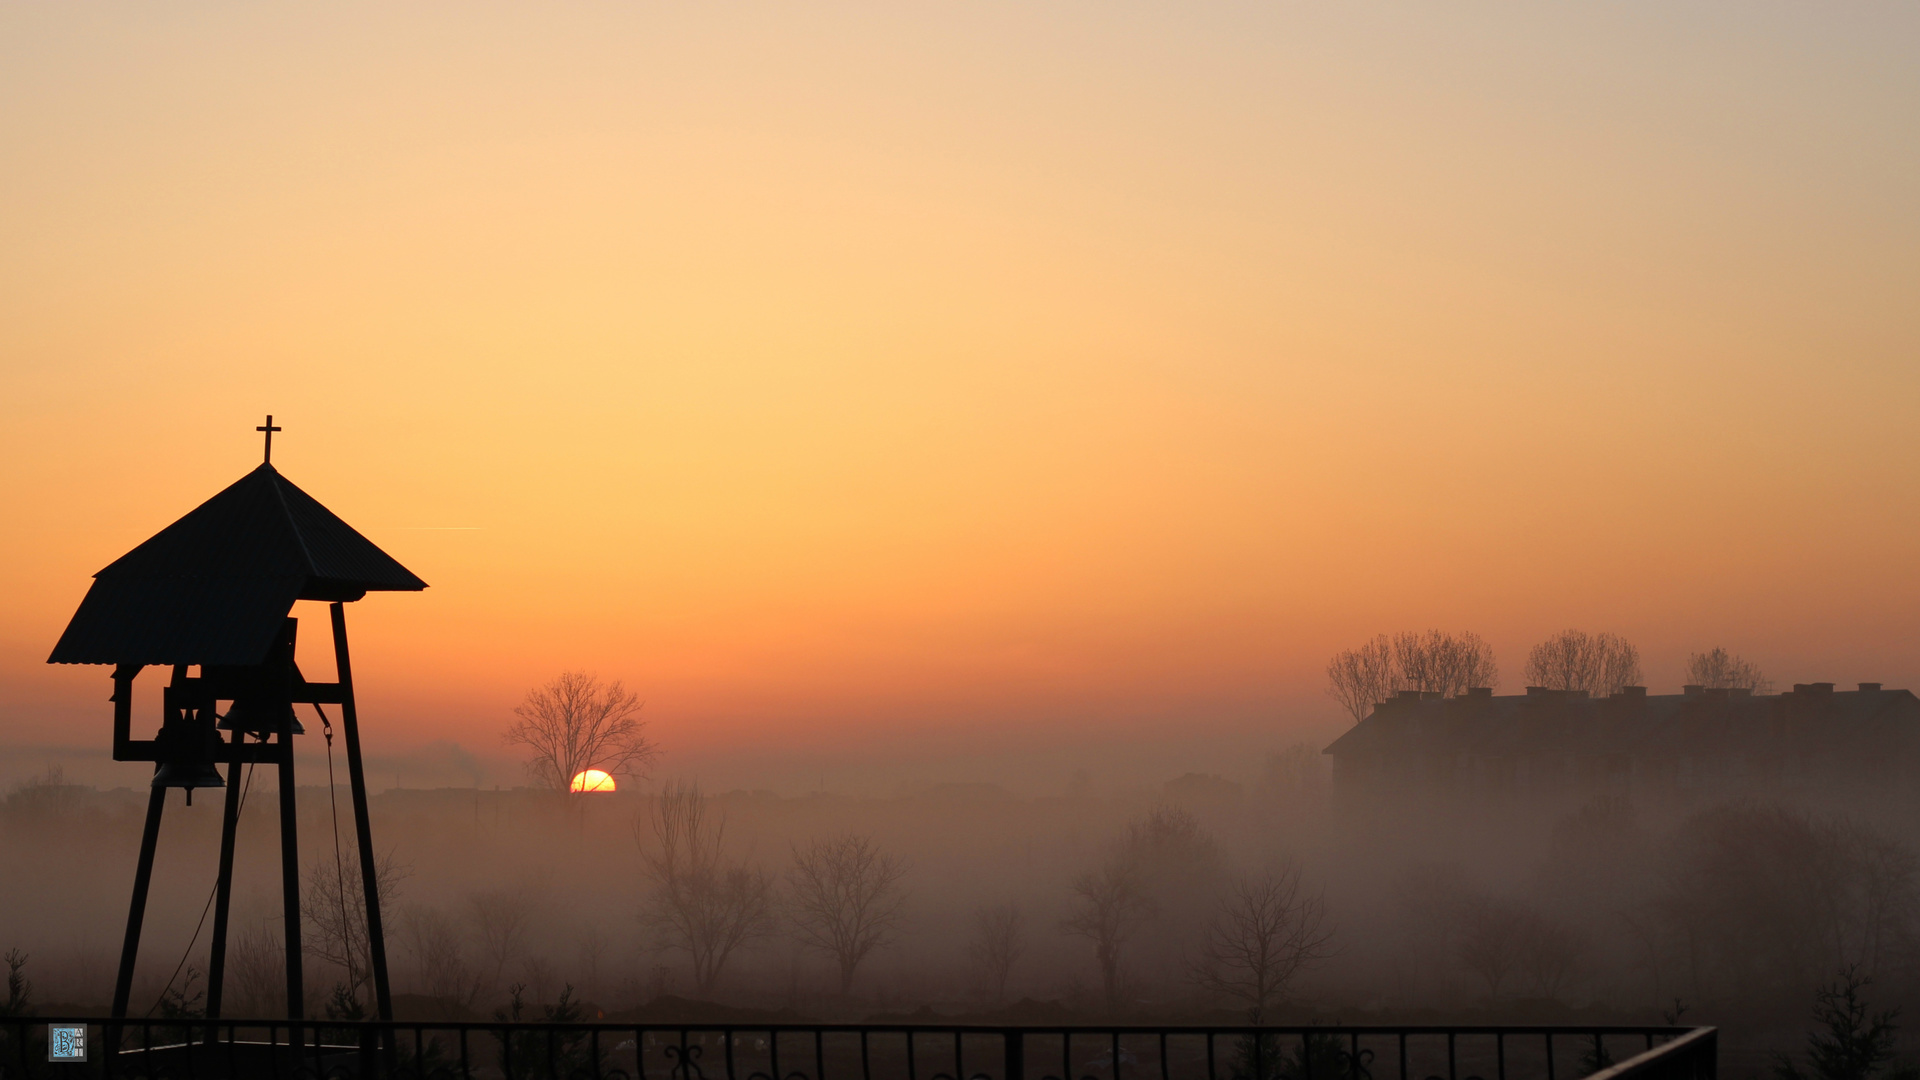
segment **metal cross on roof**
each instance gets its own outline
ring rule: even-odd
[[[266,418],[266,425],[256,427],[256,431],[265,432],[265,451],[264,462],[270,464],[271,456],[271,441],[272,433],[284,429],[274,425],[272,415],[268,414]]]

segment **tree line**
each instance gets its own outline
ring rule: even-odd
[[[1501,676],[1491,647],[1475,633],[1436,630],[1383,634],[1357,647],[1338,651],[1327,664],[1328,692],[1358,723],[1378,704],[1405,690],[1453,697],[1475,688],[1497,688]],[[1594,697],[1604,697],[1644,683],[1639,650],[1618,634],[1568,629],[1532,646],[1522,673],[1526,685],[1564,691],[1582,691]],[[1737,689],[1766,694],[1772,687],[1757,665],[1718,647],[1688,656],[1687,683],[1713,689]]]

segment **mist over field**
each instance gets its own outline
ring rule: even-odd
[[[698,796],[723,871],[748,873],[765,887],[765,918],[706,974],[659,914],[662,797],[685,798],[689,777],[631,784],[616,793],[566,797],[526,787],[391,788],[372,795],[377,851],[391,865],[385,904],[399,1015],[439,1019],[490,1017],[518,987],[528,1002],[554,1002],[566,987],[597,1016],[652,1019],[949,1017],[1018,1020],[1242,1021],[1250,1004],[1206,974],[1211,949],[1247,884],[1289,879],[1325,939],[1266,1003],[1267,1022],[1659,1022],[1664,1016],[1723,1026],[1728,1069],[1799,1045],[1814,987],[1848,964],[1871,976],[1876,1006],[1915,1001],[1916,885],[1914,799],[1876,788],[1822,790],[1784,799],[1733,781],[1677,800],[1632,798],[1586,782],[1556,793],[1445,789],[1422,801],[1343,802],[1318,742],[1275,746],[1232,775],[1193,773],[1116,787],[1086,772],[1051,793],[1016,792],[990,781],[907,786],[889,796],[707,789]],[[17,781],[0,806],[0,861],[0,947],[23,949],[42,1005],[101,1012],[110,992],[145,793],[72,784],[56,771]],[[170,795],[133,999],[136,1015],[171,997],[190,1006],[206,964],[207,929],[188,947],[210,896],[222,792],[210,790],[187,808]],[[278,836],[268,769],[247,784],[239,835],[227,1016],[280,1011]],[[795,868],[811,845],[857,837],[897,865],[896,912],[845,984],[834,954],[806,935]],[[310,1009],[347,978],[328,907],[359,897],[347,790],[338,789],[340,864],[325,786],[299,789]],[[1100,875],[1125,873],[1132,899],[1105,929],[1088,924]],[[1115,951],[1114,981],[1103,978],[1102,945]]]

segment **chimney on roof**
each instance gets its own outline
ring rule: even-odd
[[[1804,684],[1794,684],[1793,692],[1797,694],[1829,694],[1833,692],[1835,684],[1828,682],[1819,682]]]
[[[1683,695],[1690,697],[1699,696],[1705,688],[1700,684],[1687,684],[1683,686]]]
[[[1610,696],[1617,698],[1646,698],[1647,688],[1643,686],[1624,686]]]
[[[1860,692],[1880,692],[1882,689],[1882,684],[1878,682],[1862,682],[1857,685]]]
[[[1418,690],[1402,690],[1397,692],[1396,699],[1399,702],[1416,702],[1422,700],[1422,692]]]
[[[1493,695],[1493,689],[1490,687],[1471,687],[1461,696],[1474,699],[1490,699]]]

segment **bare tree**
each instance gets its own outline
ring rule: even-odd
[[[1525,912],[1519,920],[1520,927],[1516,965],[1529,982],[1534,996],[1557,1002],[1564,991],[1579,974],[1585,958],[1586,942],[1577,930],[1562,922],[1531,912]]]
[[[577,950],[578,963],[585,976],[584,989],[588,1001],[602,1001],[600,990],[600,972],[602,959],[612,951],[613,944],[598,925],[589,925],[579,939]]]
[[[526,769],[543,786],[563,794],[569,793],[573,779],[585,770],[596,769],[615,775],[641,775],[657,756],[657,748],[644,734],[645,722],[637,719],[643,703],[617,681],[604,685],[592,674],[568,671],[530,692],[524,702],[514,710],[517,718],[505,732],[505,741],[524,747],[530,754]]]
[[[1729,653],[1723,648],[1716,647],[1704,653],[1690,654],[1687,667],[1687,683],[1710,689],[1737,689],[1766,694],[1772,689],[1772,683],[1764,677],[1757,665]]]
[[[882,851],[872,839],[854,834],[794,847],[794,863],[787,875],[794,926],[801,944],[826,952],[838,962],[841,995],[849,994],[859,964],[875,949],[889,943],[896,932],[905,895],[900,883],[908,869],[905,860]]]
[[[22,950],[10,949],[0,959],[8,966],[6,1002],[0,1004],[0,1017],[13,1018],[31,1016],[33,1011],[33,983],[22,974],[30,956]]]
[[[347,996],[356,999],[372,974],[366,920],[366,910],[358,853],[350,852],[330,864],[320,861],[311,862],[305,870],[302,905],[305,922],[302,951],[342,969],[346,977],[344,985]],[[410,872],[389,853],[376,859],[378,893],[383,925],[388,924],[400,883]]]
[[[657,932],[664,947],[685,951],[691,959],[696,991],[704,997],[712,991],[732,954],[742,946],[767,936],[772,930],[773,884],[762,871],[724,859],[725,820],[708,820],[706,801],[695,784],[670,784],[653,802],[651,816],[636,824],[635,833],[645,871],[654,886],[640,912],[641,923]]]
[[[1566,630],[1535,646],[1530,652],[1524,675],[1529,685],[1558,690],[1585,691],[1595,697],[1608,696],[1627,686],[1642,684],[1642,673],[1637,649],[1621,636],[1605,632],[1592,634],[1578,630]]]
[[[259,923],[247,927],[229,948],[226,963],[226,1003],[222,1010],[231,1016],[269,1016],[277,1014],[285,1007],[285,952],[279,936],[270,925]]]
[[[1329,692],[1349,713],[1355,723],[1361,721],[1375,705],[1389,698],[1397,687],[1398,675],[1394,661],[1391,641],[1385,634],[1359,647],[1337,652],[1328,665]]]
[[[974,913],[974,938],[967,948],[968,954],[981,969],[993,990],[996,1001],[1005,1000],[1007,983],[1013,966],[1024,952],[1024,920],[1022,911],[1015,903],[978,907]]]
[[[1265,873],[1233,882],[1215,915],[1208,921],[1199,960],[1192,971],[1195,982],[1208,992],[1235,1000],[1246,1007],[1252,1024],[1261,1024],[1269,1007],[1283,998],[1288,983],[1303,967],[1331,955],[1332,930],[1326,927],[1323,897],[1306,889],[1299,868],[1289,862]]]
[[[1100,869],[1080,874],[1070,885],[1074,906],[1062,924],[1063,932],[1088,939],[1094,944],[1109,1010],[1117,1012],[1121,1004],[1122,981],[1121,950],[1151,910],[1136,882],[1133,866],[1123,857],[1114,857],[1103,864]]]
[[[1359,647],[1337,653],[1328,665],[1329,691],[1358,723],[1372,708],[1400,690],[1417,690],[1452,697],[1475,687],[1497,686],[1499,673],[1490,645],[1472,632],[1451,633],[1435,629],[1422,632],[1407,631],[1390,636],[1383,634]]]
[[[1523,915],[1510,905],[1485,896],[1476,896],[1465,901],[1459,908],[1460,927],[1458,941],[1460,960],[1485,982],[1490,998],[1497,998],[1507,977],[1519,962],[1523,936]]]
[[[1843,819],[1832,828],[1847,867],[1846,886],[1841,894],[1843,954],[1851,964],[1870,972],[1879,970],[1890,954],[1913,945],[1916,914],[1920,912],[1920,861],[1907,845],[1871,826]]]
[[[452,919],[440,908],[410,906],[403,910],[399,924],[401,948],[413,962],[420,992],[437,1001],[464,1008],[472,1004],[480,989],[478,975],[467,960],[459,932]]]
[[[493,889],[468,896],[468,913],[480,942],[485,959],[492,963],[487,985],[492,988],[498,987],[508,966],[521,957],[532,924],[533,908],[532,899],[523,889]]]
[[[1449,697],[1458,695],[1473,687],[1492,687],[1498,684],[1498,670],[1490,645],[1472,632],[1450,633],[1435,629],[1424,632],[1401,632],[1392,639],[1392,653],[1398,673],[1397,689],[1419,690]]]
[[[523,960],[521,964],[521,979],[519,984],[531,993],[534,1001],[540,1002],[553,1000],[552,992],[559,977],[551,960],[546,955],[536,954]],[[571,983],[567,987],[571,991]]]
[[[1161,805],[1153,808],[1145,816],[1127,822],[1118,853],[1134,870],[1138,887],[1150,894],[1159,886],[1175,881],[1206,882],[1223,873],[1224,859],[1217,842],[1191,811],[1176,805]]]
[[[1665,886],[1658,908],[1676,932],[1691,964],[1696,997],[1732,998],[1793,992],[1817,980],[1822,972],[1857,964],[1865,974],[1907,952],[1920,928],[1920,861],[1909,846],[1869,825],[1845,818],[1828,819],[1788,806],[1730,804],[1702,811],[1678,827],[1668,853]]]

